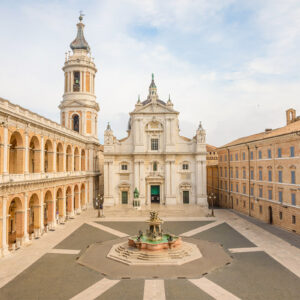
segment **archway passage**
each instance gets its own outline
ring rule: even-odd
[[[158,185],[151,185],[151,203],[160,203],[160,186]]]
[[[85,197],[85,185],[83,184],[81,185],[81,189],[80,194],[81,192],[80,200],[81,204],[81,208],[85,207],[86,200]]]
[[[61,188],[59,188],[56,193],[56,219],[57,223],[60,219],[60,218],[64,217],[64,208],[63,197],[63,193]]]
[[[66,171],[72,171],[72,150],[70,145],[67,146],[66,155]]]
[[[11,134],[9,145],[10,143],[9,154],[9,173],[12,174],[22,174],[24,171],[24,165],[23,167],[24,157],[23,140],[21,134],[16,131]]]
[[[54,221],[54,209],[53,205],[54,205],[53,199],[51,191],[47,191],[44,198],[44,212],[43,210],[44,216],[44,226],[46,226],[50,224]]]
[[[270,206],[268,207],[269,215],[269,224],[273,224],[273,216],[272,207]]]
[[[63,162],[64,156],[62,143],[61,145],[60,141],[57,145],[56,150],[56,171],[59,172],[63,172]]]
[[[72,213],[73,209],[72,201],[73,203],[72,198],[72,191],[70,186],[69,186],[66,191],[66,206],[67,214],[69,217]]]
[[[41,153],[40,144],[38,138],[35,136],[33,136],[30,141],[29,148],[29,172],[32,173],[39,173],[40,171],[40,159]]]
[[[22,238],[24,234],[23,222],[23,218],[24,214],[22,210],[22,203],[20,199],[21,198],[15,197],[17,198],[12,199],[8,208],[7,230],[8,244],[9,246],[15,243],[17,243],[16,242],[18,238]]]
[[[39,199],[37,195],[37,194],[34,193],[30,198],[29,204],[28,217],[28,233],[31,234],[35,232],[35,230],[41,229],[40,228],[40,210]]]
[[[85,171],[85,151],[83,148],[81,151],[81,170],[84,171]]]
[[[79,171],[79,168],[80,156],[78,147],[76,147],[74,153],[74,169],[75,171]]]
[[[52,142],[49,140],[47,140],[45,144],[44,151],[44,171],[45,173],[49,172],[53,172],[53,154],[54,156]]]

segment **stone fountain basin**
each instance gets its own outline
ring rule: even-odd
[[[181,238],[179,237],[174,237],[172,241],[168,241],[169,236],[168,234],[164,234],[161,240],[156,240],[154,241],[150,240],[143,236],[139,242],[136,237],[132,237],[128,239],[128,246],[133,247],[135,247],[141,250],[157,251],[165,249],[168,249],[175,248],[181,245]]]

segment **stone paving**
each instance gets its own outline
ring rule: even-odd
[[[115,211],[111,209],[105,211],[106,218],[100,219],[96,218],[97,212],[90,209],[74,219],[57,228],[55,232],[49,232],[40,239],[14,253],[9,257],[0,259],[0,299],[25,299],[101,299],[123,299],[145,299],[165,300],[198,299],[299,299],[300,291],[300,249],[292,245],[288,241],[297,240],[298,236],[294,233],[284,232],[284,239],[274,235],[271,231],[227,210],[216,210],[216,218],[206,218],[203,214],[197,215],[197,209],[185,212],[183,207],[171,208],[169,216],[166,207],[163,208],[164,229],[179,235],[221,244],[223,248],[232,258],[232,262],[226,266],[210,272],[198,278],[188,279],[179,276],[175,279],[165,279],[162,272],[156,274],[155,278],[114,280],[108,278],[99,272],[78,264],[77,260],[90,244],[117,240],[126,236],[136,234],[147,218],[147,211],[135,211],[125,208],[126,214],[120,213],[121,208],[117,207]]]

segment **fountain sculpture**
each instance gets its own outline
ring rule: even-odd
[[[164,234],[162,228],[163,221],[158,216],[158,212],[152,211],[150,213],[150,220],[146,221],[149,223],[149,229],[147,230],[145,236],[140,229],[139,234],[140,235],[129,238],[128,243],[129,246],[138,248],[139,249],[145,249],[154,251],[158,250],[167,249],[171,249],[181,245],[181,238],[172,234],[167,234],[169,233]]]

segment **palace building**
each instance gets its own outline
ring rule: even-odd
[[[138,188],[141,205],[149,205],[156,203],[168,205],[183,204],[196,204],[207,207],[206,188],[206,133],[200,124],[195,136],[191,139],[181,136],[179,130],[178,112],[173,108],[173,104],[170,99],[166,102],[159,99],[153,76],[149,89],[149,94],[146,100],[142,102],[139,99],[130,115],[128,126],[128,137],[118,140],[114,135],[110,125],[106,127],[104,145],[104,205],[111,205],[123,204],[132,206],[134,189]]]
[[[89,205],[99,192],[100,163],[102,159],[102,149],[97,137],[97,115],[99,108],[96,99],[94,86],[96,67],[90,55],[90,48],[84,37],[83,32],[84,25],[80,16],[80,21],[77,25],[77,37],[71,44],[72,54],[66,56],[63,70],[65,74],[65,86],[63,99],[59,106],[61,119],[61,124],[56,123],[26,109],[14,104],[7,100],[0,98],[0,181],[1,185],[0,194],[0,253],[5,256],[10,251],[30,242],[33,237],[40,237],[50,229],[54,230],[58,223],[62,223],[78,214]]]
[[[266,129],[265,132],[260,133],[238,139],[223,146],[218,148],[219,202],[219,206],[230,208],[286,229],[300,233],[300,117],[296,117],[296,112],[293,108],[286,111],[286,126],[276,129]]]

